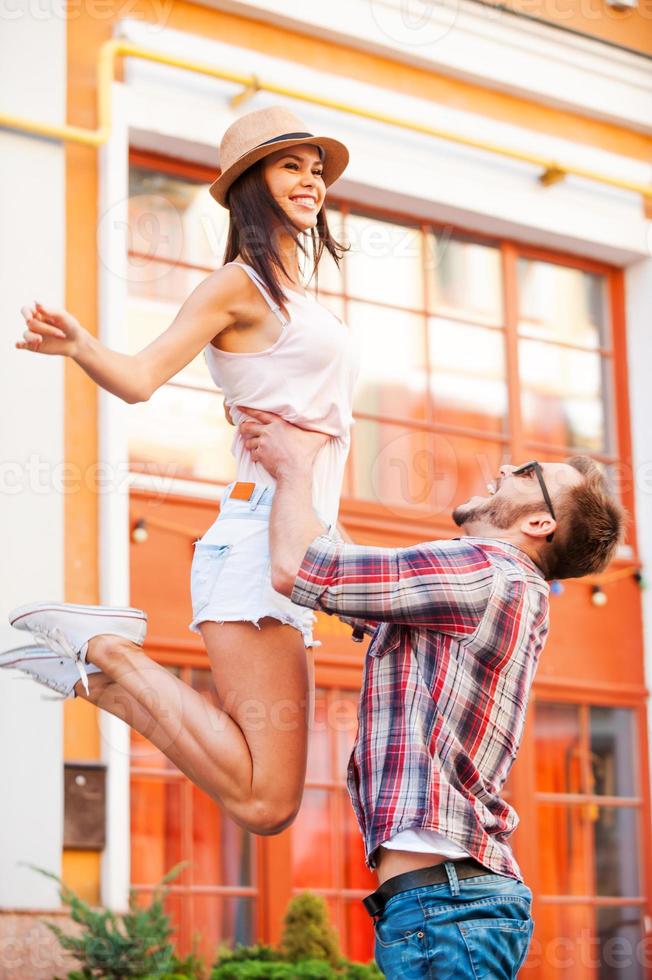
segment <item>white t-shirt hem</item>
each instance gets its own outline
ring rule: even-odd
[[[381,844],[382,848],[393,849],[424,853],[434,853],[450,859],[462,859],[470,856],[469,852],[453,841],[437,831],[429,829],[417,829],[402,830]]]

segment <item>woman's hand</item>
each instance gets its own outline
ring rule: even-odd
[[[23,341],[16,342],[15,348],[48,354],[74,357],[85,330],[73,316],[66,311],[47,308],[36,302],[23,306],[20,311],[25,320],[27,329],[23,332]]]
[[[244,437],[245,446],[251,453],[253,460],[261,463],[270,475],[277,479],[283,474],[299,469],[311,470],[316,456],[319,451],[332,436],[316,431],[303,429],[286,421],[271,413],[259,411],[238,405],[239,410],[252,417],[254,421],[248,420],[241,423],[239,427]]]

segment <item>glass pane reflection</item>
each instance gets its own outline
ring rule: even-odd
[[[147,884],[157,884],[172,867],[183,859],[182,826],[182,807],[181,796],[183,789],[181,782],[149,777],[131,776],[131,801],[130,805],[132,882],[136,885]]]
[[[333,830],[330,808],[330,791],[326,790],[306,788],[300,811],[292,827],[292,883],[294,888],[328,888],[334,886],[333,875],[332,836]]]
[[[539,872],[541,893],[548,896],[588,895],[593,892],[586,850],[587,840],[585,831],[593,816],[593,809],[587,804],[571,806],[561,804],[539,805],[537,813],[538,828],[537,849],[539,857]]]
[[[497,248],[453,237],[444,231],[435,235],[427,235],[426,260],[428,272],[428,309],[445,316],[448,311],[474,323],[503,324],[501,255]]]
[[[169,325],[183,303],[196,287],[207,278],[207,272],[165,262],[154,262],[150,261],[139,281],[133,275],[129,283],[129,297],[133,300],[139,300],[144,304],[171,304],[172,314],[166,323],[162,325],[161,331]],[[133,257],[129,260],[133,263],[144,261]]]
[[[309,738],[308,747],[308,755],[306,781],[328,781],[331,777],[331,758],[328,719],[328,703],[326,691],[318,688],[315,693],[314,719]]]
[[[518,261],[518,274],[520,315],[519,332],[524,336],[566,342],[593,349],[608,344],[607,335],[606,285],[604,277],[559,264],[521,258]]]
[[[619,709],[600,707],[590,707],[590,720],[591,756],[593,781],[593,793],[598,795],[619,796],[634,796],[636,792],[635,778],[636,760],[633,711],[626,709]]]
[[[525,437],[529,440],[552,443],[558,445],[583,447],[595,450],[606,450],[610,448],[605,417],[605,397],[607,386],[606,363],[600,354],[563,348],[531,340],[521,340],[519,344],[519,360],[522,389],[521,399]]]
[[[644,980],[649,962],[649,950],[646,955],[643,944],[643,925],[640,907],[623,907],[596,908],[596,931],[599,942],[600,962],[598,974],[599,980],[612,980],[616,977],[620,980]]]
[[[458,321],[439,317],[429,319],[429,351],[431,371],[431,393],[434,409],[434,422],[502,432],[506,428],[507,410],[507,387],[505,377],[505,361],[504,338],[501,332],[471,325]]]
[[[594,844],[596,883],[596,892],[600,895],[616,897],[633,897],[640,895],[640,860],[639,821],[637,811],[631,808],[609,807],[595,807]]]
[[[199,945],[198,952],[204,955],[208,963],[213,963],[217,946],[223,944],[233,947],[239,944],[246,945],[253,943],[256,938],[255,899],[244,896],[207,895],[193,895],[192,900],[192,926]]]
[[[146,168],[131,167],[129,178],[129,249],[174,261],[182,260],[215,269],[221,263],[225,248],[228,224],[228,212],[218,206],[209,193],[209,184],[196,182]]]
[[[227,482],[235,478],[235,463],[230,451],[234,430],[224,419],[222,399],[220,393],[188,390],[165,384],[147,401],[130,406],[130,433],[129,444],[131,460],[141,464],[151,463],[163,467],[165,476],[172,478],[196,478]]]
[[[448,520],[454,507],[469,500],[474,495],[486,495],[486,483],[495,477],[503,455],[502,446],[484,440],[450,436],[367,420],[358,420],[354,428],[352,453],[356,496],[381,503],[387,508],[419,508],[430,516]]]
[[[354,410],[376,415],[394,416],[409,419],[424,419],[426,411],[425,328],[422,316],[392,310],[367,303],[349,302],[348,307],[348,322],[360,351],[361,362],[360,373],[356,387]]]
[[[536,787],[538,791],[553,793],[583,793],[586,789],[583,784],[581,759],[580,722],[579,708],[574,705],[539,702],[534,705],[534,736],[536,744]]]
[[[360,215],[349,215],[347,219],[347,235],[352,248],[346,255],[347,285],[349,296],[421,310],[424,302],[423,285],[422,234],[419,228],[401,225]]]

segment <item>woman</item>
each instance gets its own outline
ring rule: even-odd
[[[67,695],[78,694],[123,719],[160,748],[178,768],[215,799],[246,829],[262,834],[277,833],[289,825],[299,809],[304,784],[312,682],[306,649],[312,645],[312,613],[271,589],[267,526],[275,482],[249,452],[237,428],[233,446],[238,480],[224,491],[219,517],[195,546],[191,577],[193,616],[190,628],[202,635],[212,669],[219,706],[214,706],[142,652],[147,616],[139,610],[37,603],[14,610],[9,619],[15,627],[31,631],[44,645],[11,651],[0,658],[1,665],[17,667]],[[28,326],[17,348],[72,357],[96,383],[131,404],[146,399],[204,349],[210,373],[222,390],[236,426],[244,417],[237,405],[274,412],[305,430],[305,453],[315,458],[314,507],[327,527],[335,524],[345,460],[348,452],[353,385],[358,368],[346,325],[302,289],[298,262],[303,237],[312,244],[313,273],[325,247],[338,263],[343,248],[330,236],[323,206],[327,187],[346,169],[349,151],[335,139],[313,136],[296,116],[282,107],[273,107],[246,114],[226,130],[220,148],[221,175],[209,189],[217,201],[230,209],[230,227],[223,267],[208,276],[184,303],[169,329],[142,351],[131,357],[106,349],[67,312],[55,312],[37,304],[22,308]]]

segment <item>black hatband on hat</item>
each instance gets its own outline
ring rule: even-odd
[[[314,134],[306,132],[297,132],[293,133],[288,133],[277,136],[258,144],[256,148],[275,142],[290,139],[315,136]]]
[[[306,138],[314,137],[314,134],[306,132],[296,132],[294,133],[289,133],[274,137],[257,145],[256,149],[263,146],[271,144],[275,142],[291,139]],[[324,147],[319,146],[318,147],[320,158],[323,162],[325,155]]]

